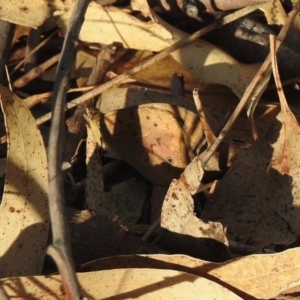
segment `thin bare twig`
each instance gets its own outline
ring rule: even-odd
[[[36,52],[41,48],[56,34],[57,34],[58,30],[54,31],[49,37],[44,40],[36,47],[30,52],[17,64],[11,72],[10,75],[12,76],[21,65],[25,62],[28,57]]]
[[[124,73],[116,77],[110,81],[101,85],[72,101],[67,104],[67,109],[71,109],[77,105],[83,103],[89,99],[95,97],[104,91],[110,88],[119,84],[123,81],[129,77],[159,61],[163,59],[176,50],[187,45],[200,37],[213,30],[218,28],[223,25],[228,24],[258,9],[261,5],[255,5],[253,6],[244,8],[229,15],[224,17],[217,21],[198,31],[187,37],[180,40],[152,57],[151,57],[143,62]],[[39,125],[51,119],[51,113],[49,113],[37,119],[37,124]]]
[[[0,21],[0,37],[1,41],[0,46],[0,82],[1,80],[2,82],[5,77],[5,69],[4,67],[8,60],[10,53],[12,41],[15,29],[15,24],[10,23],[9,21],[1,20]]]
[[[42,74],[45,70],[49,68],[58,62],[60,55],[60,53],[55,55],[41,64],[37,66],[32,68],[25,74],[19,78],[13,83],[13,87],[16,88],[20,88],[24,86]]]
[[[37,58],[37,52],[32,53],[34,54],[28,55],[30,53],[39,45],[41,37],[41,29],[40,27],[36,29],[32,28],[29,33],[26,46],[26,57],[24,64],[25,66],[25,71],[27,72],[31,70],[32,68],[36,66]]]
[[[270,52],[272,61],[273,73],[275,83],[280,102],[281,108],[281,110],[285,116],[286,118],[286,113],[288,106],[288,104],[286,98],[284,94],[282,85],[279,74],[277,58],[276,53],[276,44],[279,42],[275,40],[274,36],[270,36]]]
[[[70,73],[73,65],[77,43],[77,39],[83,22],[85,13],[89,3],[89,0],[77,0],[74,5],[69,25],[64,42],[60,61],[59,61],[53,96],[53,117],[50,131],[48,157],[49,165],[49,169],[48,173],[49,179],[49,203],[53,241],[53,245],[49,247],[48,253],[52,256],[56,263],[60,272],[67,299],[80,299],[80,287],[75,272],[72,260],[70,246],[70,239],[69,234],[64,216],[64,197],[62,177],[62,154],[64,147],[64,117],[66,94],[68,88]],[[58,253],[61,259],[57,259],[58,255],[53,255]]]
[[[258,72],[249,85],[246,90],[242,98],[226,124],[220,133],[216,141],[208,151],[202,162],[202,167],[204,168],[211,157],[226,135],[245,106],[252,98],[256,91],[257,86],[265,73],[271,66],[271,55],[269,54],[262,65]],[[287,34],[288,29],[290,28],[292,24],[294,19],[297,15],[300,9],[300,3],[298,2],[294,7],[294,8],[290,14],[287,21],[284,25],[279,34],[277,38],[276,48],[275,50],[277,51],[284,39]]]
[[[4,290],[2,286],[0,286],[0,299],[3,300],[8,300],[9,299]]]

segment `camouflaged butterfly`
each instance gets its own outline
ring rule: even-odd
[[[89,123],[96,141],[101,147],[118,157],[124,160],[132,166],[151,182],[161,185],[166,185],[170,183],[172,179],[178,178],[187,165],[194,156],[193,151],[196,146],[203,136],[203,132],[198,115],[184,108],[167,104],[156,104],[146,104],[112,111],[106,114],[102,114],[96,109],[88,109],[88,113],[86,117]]]

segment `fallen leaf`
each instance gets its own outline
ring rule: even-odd
[[[201,166],[201,161],[196,157],[187,167],[178,180],[173,180],[169,188],[162,206],[161,219],[161,225],[164,238],[164,242],[170,251],[174,251],[190,255],[204,259],[214,261],[224,261],[231,258],[228,248],[228,242],[222,225],[217,222],[209,222],[205,223],[195,216],[194,201],[192,197],[198,189],[203,176],[204,172]]]
[[[106,193],[107,201],[106,207],[109,212],[114,215],[118,215],[121,221],[125,223],[136,223],[140,219],[142,211],[143,206],[147,197],[147,193],[148,187],[146,183],[142,181],[140,182],[133,178],[115,185],[111,188],[111,192]]]
[[[133,11],[140,11],[144,17],[151,17],[151,13],[150,8],[146,0],[131,0],[130,3],[131,7]]]
[[[289,288],[299,285],[300,281],[300,267],[298,258],[300,254],[300,248],[295,248],[280,253],[252,255],[235,259],[222,263],[213,263],[182,255],[165,255],[161,254],[151,255],[135,255],[111,257],[97,260],[86,264],[82,267],[82,272],[111,269],[120,268],[146,268],[169,269],[187,272],[199,276],[207,278],[214,282],[222,284],[244,299],[251,299],[251,296],[257,299],[270,299]]]
[[[201,78],[197,79],[189,70],[185,68],[170,55],[158,62],[153,64],[130,77],[141,82],[149,83],[155,86],[164,87],[169,91],[170,87],[171,78],[174,72],[184,75],[184,86],[186,91],[192,91],[196,86],[199,90],[204,92],[204,95],[217,95],[217,97],[233,98],[236,102],[236,97],[231,93],[230,89],[224,86],[210,84],[205,84],[201,83]],[[127,55],[123,55],[118,61],[118,64],[112,66],[114,73],[120,74],[126,71],[153,56],[153,52],[144,50],[145,51],[130,51]]]
[[[221,222],[227,229],[227,237],[238,242],[261,247],[271,244],[291,244],[299,234],[300,227],[299,206],[300,180],[298,171],[300,166],[297,146],[299,133],[299,126],[296,120],[291,119],[283,124],[282,112],[273,123],[270,130],[265,138],[253,144],[250,148],[240,151],[232,163],[232,167],[217,185],[215,192],[206,203],[201,214],[201,220],[206,221],[214,221]]]
[[[154,183],[161,185],[168,185],[173,178],[177,178],[193,157],[193,150],[203,134],[199,124],[199,120],[197,115],[183,108],[164,104],[146,104],[141,106],[112,111],[104,115],[97,110],[91,111],[90,116],[90,123],[95,139],[99,144],[104,143],[104,149],[114,154],[113,157],[119,157],[126,161],[149,180]]]
[[[282,26],[285,24],[287,17],[287,15],[284,9],[280,0],[274,0],[274,1],[267,3],[263,6],[262,5],[261,9],[264,13],[268,24],[271,25],[275,25]]]
[[[82,289],[83,296],[89,299],[138,299],[152,300],[161,299],[197,299],[201,298],[209,300],[218,299],[235,300],[242,299],[224,287],[207,279],[183,272],[171,270],[145,269],[117,269],[98,272],[82,273],[78,273],[77,276]],[[22,299],[27,298],[29,293],[31,298],[38,299],[46,298],[49,299],[64,299],[65,296],[61,288],[62,283],[59,275],[41,276],[0,279],[1,284],[5,292],[9,298],[18,299]]]
[[[166,47],[166,39],[172,39],[171,33],[160,25],[154,22],[145,22],[141,21],[120,9],[112,6],[103,7],[95,2],[91,2],[89,5],[85,15],[85,19],[80,32],[79,39],[86,42],[104,44],[108,45],[117,42],[122,43],[125,48],[140,49],[149,50],[149,46],[154,51],[159,51]],[[68,26],[72,10],[70,10],[56,18],[56,22],[61,29],[65,33]]]
[[[32,115],[23,101],[5,87],[0,86],[1,105],[4,113],[8,140],[8,150],[7,167],[4,191],[2,201],[0,208],[0,273],[1,277],[10,276],[41,274],[47,245],[49,222],[47,196],[48,183],[47,166],[47,159],[42,137],[40,132]]]
[[[109,256],[113,254],[115,255],[124,254],[131,254],[136,252],[140,245],[140,236],[137,236],[126,224],[122,223],[119,217],[115,215],[109,215],[106,213],[102,214],[99,214],[86,221],[76,224],[72,229],[71,239],[72,241],[72,254],[75,259],[77,264],[79,265],[95,259]]]
[[[103,177],[103,171],[102,164],[99,151],[99,147],[94,139],[92,131],[88,125],[87,128],[86,151],[86,170],[85,193],[85,199],[86,207],[90,210],[96,214],[105,213],[105,197]]]
[[[108,112],[125,108],[146,104],[164,103],[176,106],[179,106],[195,112],[195,105],[187,99],[182,98],[173,96],[168,93],[164,93],[155,91],[145,88],[114,88],[104,91],[101,95],[96,105],[100,112],[104,114],[108,113]]]
[[[45,0],[32,0],[28,2],[10,1],[0,0],[1,19],[8,21],[12,23],[18,24],[31,27],[36,28],[40,26],[55,13],[61,13],[70,8],[70,1],[65,1],[57,0],[51,1],[51,5]]]
[[[298,147],[300,132],[299,124],[290,109],[284,96],[276,62],[275,45],[274,39],[271,39],[271,47],[272,67],[282,110],[277,116],[265,138],[255,143],[249,149],[239,152],[230,171],[225,175],[217,186],[214,193],[204,207],[200,219],[220,221],[227,229],[227,235],[229,239],[258,247],[263,247],[269,244],[290,244],[299,236],[300,224],[299,208],[300,204],[300,177],[299,173],[300,161]]]
[[[87,42],[105,44],[122,43],[123,47],[142,50],[161,51],[181,39],[188,37],[187,33],[183,32],[160,19],[156,15],[155,18],[160,22],[144,22],[126,13],[120,9],[113,7],[102,7],[95,2],[91,2],[87,10],[85,17],[85,21],[81,29],[79,39]],[[225,52],[213,45],[201,39],[199,39],[186,46],[171,53],[172,57],[187,70],[188,70],[201,82],[205,84],[220,84],[228,87],[240,98],[243,94],[247,86],[259,69],[260,64],[246,65],[241,64]],[[70,18],[71,10],[55,19],[58,25],[65,33]]]

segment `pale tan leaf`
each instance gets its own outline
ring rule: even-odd
[[[171,80],[172,75],[176,72],[183,75],[184,79],[184,86],[186,91],[192,91],[196,86],[200,91],[204,91],[206,95],[217,95],[218,98],[221,95],[228,98],[229,97],[236,99],[228,88],[218,85],[209,85],[201,83],[201,78],[197,79],[191,72],[186,69],[170,55],[159,62],[152,65],[140,71],[131,77],[139,81],[149,83],[158,86],[167,88],[169,92]],[[113,66],[114,73],[120,74],[126,71],[154,55],[153,52],[144,50],[146,51],[136,51],[131,57],[129,61],[126,55],[120,58],[119,63]]]
[[[222,225],[217,222],[204,222],[195,216],[194,211],[195,211],[194,202],[192,196],[198,188],[202,179],[204,172],[201,166],[201,161],[196,157],[189,165],[178,180],[173,180],[168,190],[163,204],[161,216],[161,226],[163,230],[164,238],[172,249],[187,254],[209,260],[225,261],[231,257],[227,246],[228,242]]]
[[[228,54],[217,47],[203,40],[199,39],[171,53],[172,57],[178,62],[187,70],[188,70],[204,84],[220,84],[228,87],[240,98],[243,94],[247,86],[251,81],[261,65],[259,64],[245,65],[241,64]],[[170,32],[173,36],[173,40],[167,40],[168,44],[170,45],[179,40],[188,37],[188,34],[176,28],[159,18],[158,19],[160,24]]]
[[[70,9],[69,4],[70,1],[52,0],[50,6],[48,0],[32,0],[24,2],[23,1],[13,0],[8,1],[4,0],[0,0],[1,19],[6,20],[12,23],[18,24],[31,27],[36,28],[40,26],[48,19],[53,16],[54,12],[58,13]]]
[[[77,274],[83,292],[83,296],[89,299],[142,299],[146,300],[169,299],[184,299],[188,300],[195,299],[204,299],[209,300],[218,299],[235,300],[242,299],[224,287],[207,279],[203,278],[187,273],[170,270],[148,269],[117,269],[98,272],[82,273]],[[45,277],[43,276],[2,279],[0,281],[9,298],[18,299],[25,299],[29,296],[34,299],[66,299],[61,287],[61,281],[60,276],[54,275]]]
[[[222,263],[213,263],[197,259],[183,255],[165,255],[121,256],[102,259],[85,264],[82,271],[92,271],[119,268],[147,268],[170,269],[187,272],[195,275],[208,278],[213,281],[222,283],[226,286],[229,287],[244,299],[248,299],[249,295],[258,299],[270,299],[289,288],[296,286],[300,284],[300,266],[299,262],[300,248],[295,248],[280,253],[252,255],[235,259]]]
[[[177,41],[188,36],[188,34],[179,30],[158,18],[160,23],[150,22],[143,22],[115,7],[107,7],[103,8],[94,2],[91,2],[85,16],[85,21],[82,27],[79,38],[84,41],[96,43],[109,44],[116,42],[122,43],[125,48],[130,48],[142,50],[160,51],[173,44]],[[173,58],[182,65],[185,69],[190,71],[202,84],[219,84],[229,87],[240,98],[243,94],[245,89],[256,73],[261,64],[245,65],[241,64],[225,52],[213,45],[203,40],[199,39],[192,43],[172,53]],[[71,12],[69,11],[57,18],[57,23],[62,30],[65,31],[70,17]]]
[[[8,141],[8,153],[6,177],[3,197],[0,209],[0,256],[2,256],[0,262],[0,271],[1,277],[9,276],[38,274],[41,272],[45,256],[48,236],[49,222],[47,198],[47,160],[43,141],[39,130],[33,117],[24,102],[5,87],[0,86],[1,103],[5,118]]]
[[[132,0],[130,1],[132,10],[136,11],[140,11],[143,15],[145,17],[151,17],[151,13],[149,5],[147,1],[148,0]]]
[[[287,15],[282,5],[280,0],[272,0],[274,1],[270,1],[262,6],[261,9],[264,13],[267,21],[269,25],[275,25],[282,26],[285,24],[287,17]]]
[[[111,6],[103,7],[94,2],[91,2],[85,15],[85,20],[80,31],[79,39],[87,42],[105,44],[111,44],[115,42],[122,43],[125,48],[140,49],[158,51],[168,46],[165,40],[172,39],[171,33],[155,22],[143,22],[125,12],[118,8]],[[59,27],[65,32],[68,25],[71,14],[71,9],[64,14],[58,17],[56,21]]]

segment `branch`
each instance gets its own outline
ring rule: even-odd
[[[70,22],[63,45],[62,54],[58,66],[56,80],[54,87],[53,97],[52,120],[50,132],[48,156],[49,166],[48,177],[49,175],[49,203],[53,241],[53,245],[49,246],[48,253],[52,257],[56,263],[62,277],[62,280],[67,299],[80,299],[80,287],[75,272],[71,256],[69,231],[68,233],[66,222],[64,218],[64,196],[62,176],[62,155],[64,147],[64,117],[66,94],[69,83],[70,72],[73,66],[75,56],[75,52],[77,44],[77,38],[79,34],[89,2],[88,0],[77,0],[74,5]]]

